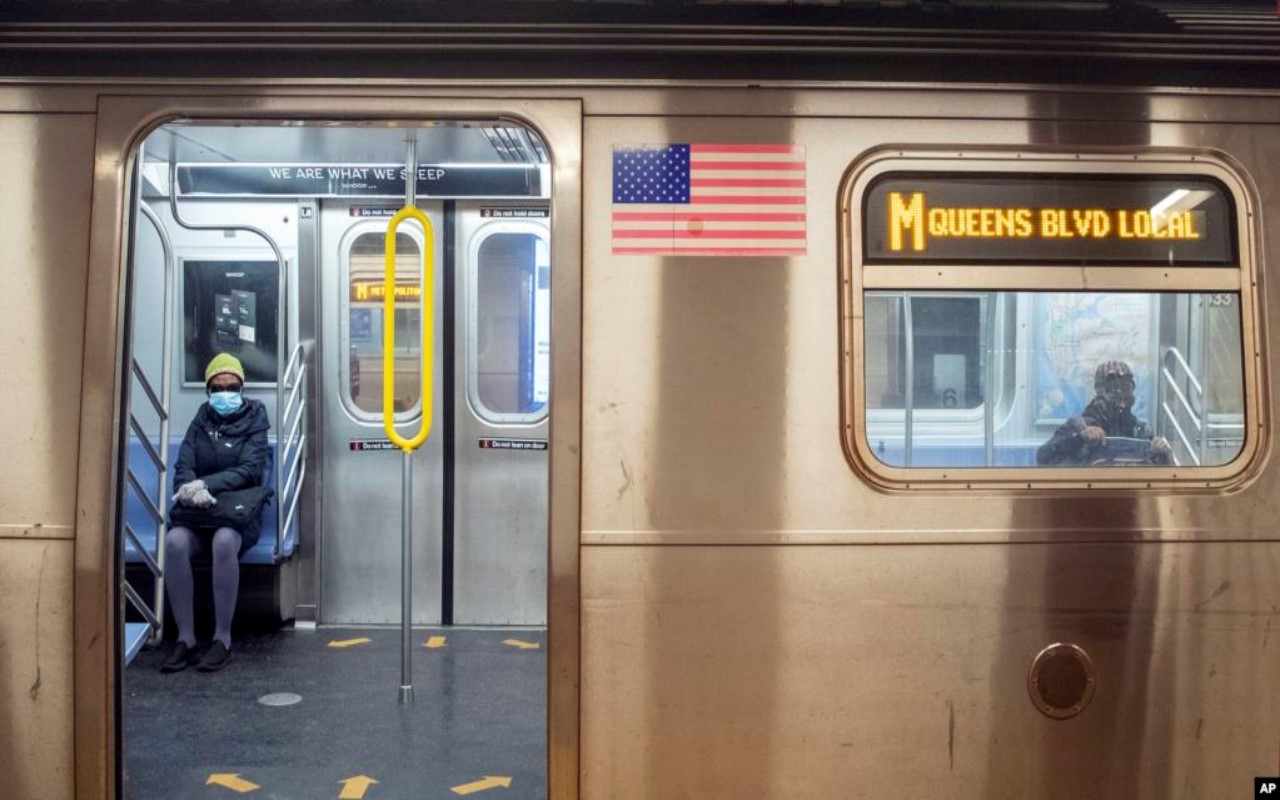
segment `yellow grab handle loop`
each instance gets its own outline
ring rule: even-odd
[[[385,241],[385,285],[383,331],[383,428],[391,442],[406,452],[414,451],[427,439],[431,431],[433,415],[433,402],[434,276],[433,264],[434,254],[433,228],[426,215],[414,206],[406,206],[394,215],[388,223]],[[395,429],[394,406],[395,367],[394,362],[396,263],[395,230],[405,218],[413,218],[419,222],[424,232],[422,303],[421,390],[422,424],[417,434],[410,439],[405,439]]]

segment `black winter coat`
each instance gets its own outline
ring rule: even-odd
[[[1072,465],[1086,465],[1090,463],[1094,454],[1082,437],[1083,429],[1092,426],[1101,428],[1107,436],[1152,439],[1151,433],[1146,425],[1128,411],[1110,412],[1105,404],[1094,398],[1079,417],[1072,417],[1059,427],[1052,437],[1037,449],[1037,464],[1041,466]]]
[[[270,426],[265,406],[259,401],[245,397],[242,407],[230,415],[221,416],[206,403],[201,405],[189,427],[181,447],[174,472],[173,490],[188,482],[202,479],[211,494],[261,485],[269,459],[268,431]],[[246,551],[258,540],[261,529],[261,516],[239,531],[242,538],[240,553]]]

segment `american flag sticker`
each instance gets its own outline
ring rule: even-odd
[[[612,246],[614,255],[777,256],[804,255],[807,251],[805,148],[789,145],[698,144],[613,146]]]

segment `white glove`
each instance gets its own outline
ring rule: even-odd
[[[203,486],[193,493],[189,504],[194,507],[203,509],[208,508],[217,503],[216,498]]]
[[[201,480],[198,479],[188,482],[180,486],[173,497],[174,500],[183,505],[194,507],[207,507],[212,504],[199,505],[195,500],[198,493],[208,494],[206,484]]]

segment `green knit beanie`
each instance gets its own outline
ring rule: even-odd
[[[243,383],[245,379],[244,371],[240,361],[230,353],[219,353],[209,362],[204,375],[206,385],[213,378],[220,374],[233,374]]]

